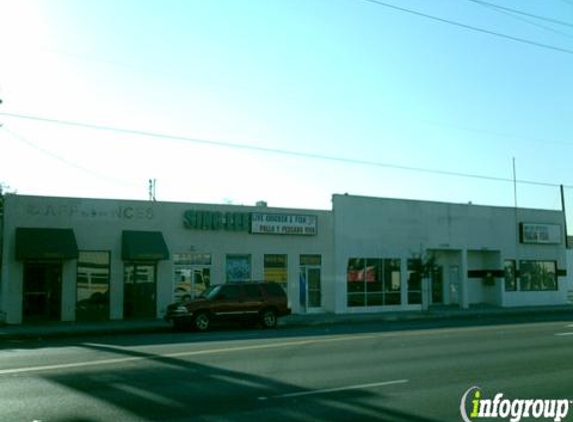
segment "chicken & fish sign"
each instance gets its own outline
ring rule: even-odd
[[[300,235],[312,236],[317,234],[317,217],[310,215],[286,214],[252,213],[251,220],[251,233],[256,234]]]

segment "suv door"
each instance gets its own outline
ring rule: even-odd
[[[211,312],[216,319],[224,321],[227,320],[234,320],[244,318],[244,312],[242,308],[243,297],[242,286],[238,285],[223,285],[211,304]]]
[[[245,317],[251,319],[257,319],[265,301],[261,286],[256,284],[249,284],[244,286],[245,297],[243,304],[243,308],[245,312]]]

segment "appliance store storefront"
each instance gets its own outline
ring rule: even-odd
[[[161,317],[169,303],[185,297],[196,297],[211,285],[234,281],[263,280],[278,283],[286,290],[293,313],[334,311],[333,275],[328,271],[332,266],[332,223],[330,211],[323,211],[223,205],[213,205],[7,195],[5,204],[4,247],[0,304],[8,324],[44,321],[88,321],[114,319],[140,319]]]

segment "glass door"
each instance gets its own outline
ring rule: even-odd
[[[443,266],[437,266],[432,269],[430,277],[431,277],[431,304],[443,304],[444,301],[443,296],[444,287],[443,289]]]
[[[155,262],[131,262],[125,264],[124,277],[124,319],[133,319],[156,318],[156,266]]]
[[[308,267],[307,270],[307,299],[308,297],[307,306],[309,308],[321,308],[321,271],[320,267]]]
[[[300,303],[304,311],[321,308],[321,267],[316,267],[302,266],[300,272],[299,279],[300,299]]]
[[[62,289],[61,285],[62,275],[62,265],[60,261],[52,261],[40,262],[30,261],[25,263],[24,267],[23,300],[23,318],[25,322],[57,321],[61,320],[61,299]]]
[[[459,271],[459,266],[450,266],[449,282],[450,288],[450,303],[458,306],[460,298]]]

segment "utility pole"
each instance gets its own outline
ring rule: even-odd
[[[156,179],[149,179],[149,200],[155,202],[156,200]]]
[[[517,207],[517,189],[516,170],[515,157],[513,157],[513,178],[514,196],[514,205],[516,209]]]
[[[565,196],[564,191],[564,187],[561,183],[560,187],[561,199],[562,204],[562,208],[564,223],[565,240],[565,244],[566,248],[569,248],[568,239],[567,222],[566,213]]]

